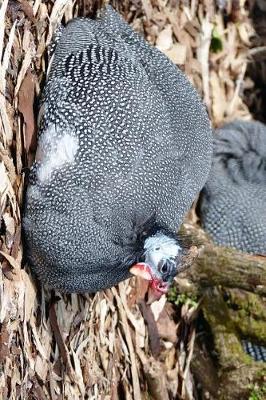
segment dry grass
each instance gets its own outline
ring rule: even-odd
[[[32,160],[36,144],[36,103],[45,79],[48,64],[47,49],[53,33],[60,21],[66,22],[77,15],[85,15],[94,11],[98,2],[61,0],[4,1],[0,13],[0,128],[0,210],[1,224],[0,259],[2,267],[0,277],[0,397],[4,399],[134,399],[195,399],[194,382],[190,372],[190,365],[195,335],[193,321],[196,311],[195,307],[188,304],[182,306],[180,318],[177,322],[174,308],[164,299],[148,307],[143,300],[147,287],[141,282],[133,280],[122,283],[117,287],[91,296],[54,294],[36,286],[26,265],[22,262],[21,229],[21,212],[25,175]],[[253,85],[245,75],[251,38],[253,31],[241,1],[238,9],[229,1],[227,6],[228,22],[225,27],[223,15],[214,5],[214,1],[127,0],[116,5],[125,18],[152,43],[156,45],[186,72],[203,97],[215,126],[235,117],[250,118],[250,114],[241,97],[244,89]],[[223,48],[216,53],[210,50],[215,48],[215,34],[218,48],[222,42]]]

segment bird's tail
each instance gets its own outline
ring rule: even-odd
[[[132,29],[112,7],[109,5],[99,10],[97,19],[83,18],[75,18],[69,21],[64,30],[64,35],[57,31],[53,40],[53,42],[56,46],[60,41],[60,45],[56,48],[56,59],[59,60],[64,58],[72,52],[75,53],[80,50],[84,50],[89,45],[99,45],[108,48],[116,49],[119,52],[121,46],[127,42],[129,46],[133,41],[141,42],[142,40],[140,36],[134,33]],[[74,36],[76,40],[72,40]],[[52,49],[54,50],[55,45]]]
[[[245,181],[252,183],[262,183],[266,184],[266,126],[259,122],[250,122],[237,120],[227,124],[216,131],[217,135],[214,142],[214,162],[216,166],[222,168],[229,178],[238,183]]]

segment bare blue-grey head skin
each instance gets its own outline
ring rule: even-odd
[[[243,251],[257,254],[266,255],[266,126],[259,122],[250,122],[237,120],[217,130],[214,143],[214,154],[213,163],[210,175],[202,192],[200,210],[202,224],[216,242],[221,245],[234,247]]]
[[[145,266],[146,276],[157,291],[165,292],[179,269],[182,246],[175,233],[196,196],[206,181],[211,162],[212,140],[209,119],[197,93],[180,70],[161,53],[132,30],[111,7],[107,7],[98,20],[82,19],[72,20],[56,37],[52,64],[41,102],[38,150],[35,163],[31,171],[23,223],[25,233],[27,253],[33,269],[41,281],[58,290],[69,292],[93,292],[114,285],[127,278],[133,273]]]
[[[214,154],[213,163],[210,175],[200,197],[200,215],[202,224],[217,244],[231,247],[254,254],[266,255],[266,126],[259,122],[250,122],[237,120],[217,130],[214,142]],[[257,344],[246,338],[242,340],[243,349],[257,361],[266,361],[266,345]]]

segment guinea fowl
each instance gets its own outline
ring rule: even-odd
[[[134,274],[147,279],[157,296],[166,292],[174,277],[181,268],[182,242],[176,233],[185,214],[205,182],[210,168],[212,151],[212,136],[209,119],[197,93],[182,72],[163,55],[132,30],[111,7],[107,7],[96,20],[83,18],[71,20],[65,28],[60,29],[55,38],[51,67],[40,105],[40,120],[36,160],[31,170],[23,224],[25,232],[27,254],[33,269],[41,281],[56,289],[67,292],[93,292],[112,286]]]
[[[206,230],[219,245],[234,247],[243,251],[262,255],[266,255],[266,147],[266,128],[261,122],[250,122],[237,120],[217,130],[214,142],[214,154],[211,172],[206,184],[201,193],[200,207],[201,221]]]
[[[264,124],[255,121],[251,122],[237,120],[227,124],[217,131],[214,142],[214,152],[213,163],[210,175],[200,197],[200,217],[203,226],[217,244],[232,247],[247,252],[266,256],[266,128]],[[258,361],[266,361],[266,346],[258,345],[244,338],[242,342],[245,351]]]

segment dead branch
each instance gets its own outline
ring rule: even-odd
[[[206,236],[198,238],[201,233],[199,234],[195,229],[190,226],[187,233],[196,235],[197,239],[204,243],[203,247],[199,252],[199,256],[194,262],[191,268],[180,274],[178,278],[184,278],[188,280],[192,283],[191,287],[191,291],[202,292],[203,288],[216,286],[220,285],[225,287],[238,288],[262,295],[266,295],[266,257],[247,254],[230,248],[215,246]]]

